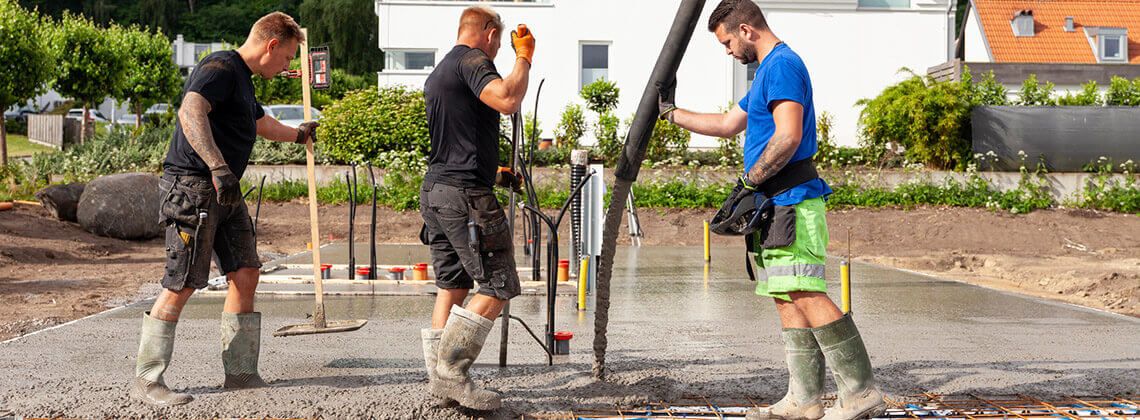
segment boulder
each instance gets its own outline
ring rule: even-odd
[[[39,200],[43,207],[59,220],[71,222],[77,222],[77,207],[86,185],[82,183],[72,183],[70,184],[52,185],[38,191],[33,195]]]
[[[122,239],[137,240],[151,239],[160,235],[164,230],[159,220],[160,195],[158,191],[159,179],[156,175],[141,173],[124,173],[97,178],[86,185],[78,205],[77,218],[80,225],[86,230],[98,235]]]

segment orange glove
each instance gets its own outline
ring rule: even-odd
[[[519,24],[516,30],[511,32],[512,46],[516,54],[516,57],[525,59],[529,64],[533,64],[532,58],[535,46],[535,40],[532,33],[525,24]]]
[[[516,174],[508,167],[504,167],[500,166],[497,170],[495,184],[501,187],[508,188],[517,193],[521,193],[522,192],[521,188],[523,181],[521,174]]]

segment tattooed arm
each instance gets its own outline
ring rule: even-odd
[[[774,133],[757,162],[751,167],[746,175],[748,181],[753,185],[759,185],[768,180],[782,169],[792,158],[800,144],[803,130],[803,105],[793,101],[783,100],[775,103],[772,112],[776,128]]]
[[[185,94],[182,105],[178,112],[179,123],[188,142],[193,149],[212,171],[227,164],[214,140],[208,118],[208,114],[212,109],[210,102],[199,93],[191,91]]]
[[[210,169],[213,183],[217,192],[218,203],[224,206],[233,205],[241,201],[240,181],[230,170],[214,140],[209,122],[208,115],[212,108],[209,101],[199,93],[190,90],[184,96],[182,106],[178,113],[179,121],[188,143]]]

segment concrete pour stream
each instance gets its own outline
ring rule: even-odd
[[[427,394],[418,330],[429,323],[433,296],[331,296],[326,299],[329,319],[368,318],[369,324],[357,332],[280,338],[269,336],[279,326],[300,322],[312,308],[312,296],[260,296],[257,307],[264,315],[261,373],[273,388],[231,392],[220,390],[222,376],[218,321],[222,296],[203,294],[193,298],[183,314],[167,383],[176,389],[193,393],[198,399],[185,406],[156,411],[128,398],[129,382],[133,375],[141,314],[151,303],[143,302],[0,344],[0,416],[71,417],[194,417],[457,418],[478,415],[495,418],[587,408],[603,409],[698,395],[772,403],[785,393],[786,375],[776,313],[771,302],[753,295],[742,266],[742,249],[717,249],[706,280],[700,248],[649,247],[620,249],[615,260],[608,356],[611,377],[604,383],[590,377],[593,317],[574,310],[574,295],[557,296],[557,328],[574,332],[570,354],[548,368],[544,353],[517,323],[511,326],[508,367],[498,368],[499,330],[498,322],[472,372],[477,380],[504,393],[504,408],[493,414],[434,408]],[[1135,394],[1140,391],[1140,320],[875,266],[854,264],[853,308],[883,389],[898,396],[927,391],[939,393],[1028,394],[1035,396]],[[545,297],[530,295],[514,299],[511,310],[540,333],[545,319]],[[424,246],[384,246],[379,251],[385,264],[408,264],[425,260]],[[837,261],[830,261],[828,279],[838,278]]]

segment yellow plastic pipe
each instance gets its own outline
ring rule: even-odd
[[[711,262],[710,237],[710,226],[708,221],[704,221],[703,225],[704,249],[704,260],[706,263]]]
[[[840,271],[841,277],[842,309],[843,313],[850,313],[851,309],[851,290],[850,267],[848,261],[841,261]]]
[[[586,293],[588,277],[589,259],[584,257],[581,262],[578,286],[578,310],[581,312],[586,310]]]

